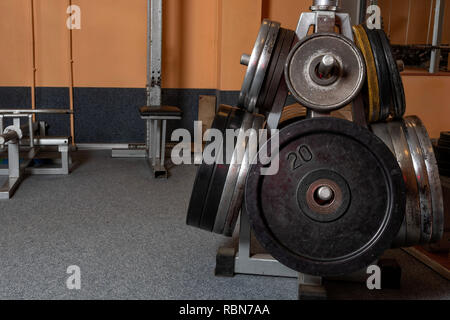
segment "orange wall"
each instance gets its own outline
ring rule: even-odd
[[[427,128],[431,137],[439,137],[440,131],[450,131],[450,76],[404,76],[403,79],[405,89],[407,104],[407,115],[418,115],[423,121]]]
[[[216,88],[224,90],[239,90],[246,69],[238,64],[242,53],[250,53],[262,18],[269,18],[283,22],[286,27],[294,28],[301,12],[308,8],[310,0],[164,0],[163,86],[167,88]],[[73,4],[79,5],[82,10],[82,30],[73,30],[73,57],[74,85],[84,87],[144,87],[146,83],[146,0],[72,0]],[[66,10],[70,0],[34,0],[37,86],[69,86],[69,32],[65,26],[67,17]],[[3,48],[10,48],[0,53],[0,86],[29,86],[32,80],[31,0],[0,0],[0,38]]]
[[[251,52],[261,20],[267,18],[282,22],[284,27],[295,29],[300,12],[308,10],[311,0],[164,0],[164,31],[163,86],[167,88],[208,88],[226,90],[239,90],[246,69],[238,64],[241,54]],[[86,87],[146,87],[146,0],[72,0],[73,4],[80,5],[82,10],[82,30],[73,30],[74,85]],[[37,86],[69,86],[69,32],[65,26],[67,17],[66,10],[70,0],[34,0],[36,46]],[[32,82],[32,54],[30,0],[0,0],[0,41],[3,49],[0,54],[0,86],[30,86]],[[450,89],[450,77],[404,76],[408,105],[408,113],[416,113],[424,119],[434,136],[441,130],[450,130]],[[393,42],[405,43],[405,22],[409,0],[380,0],[385,24],[390,14]],[[430,0],[413,0],[411,15],[416,23],[411,23],[408,41],[424,42],[427,34],[419,25],[428,22]],[[446,6],[445,41],[450,42],[450,5]]]
[[[388,31],[390,23],[390,37],[392,42],[396,44],[426,44],[428,39],[428,44],[432,40],[434,17],[434,8],[436,1],[428,0],[379,0],[379,4],[382,10],[383,21],[385,30]],[[447,0],[445,8],[443,32],[443,43],[450,43],[450,5]],[[431,12],[431,28],[428,30],[430,19],[430,10]],[[408,16],[409,18],[409,28],[408,25]]]

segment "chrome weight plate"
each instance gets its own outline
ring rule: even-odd
[[[273,111],[281,113],[282,109],[284,106],[285,101],[283,101],[282,106],[274,105],[275,99],[280,89],[280,83],[285,81],[284,78],[284,67],[290,51],[294,43],[296,43],[296,35],[294,31],[285,29],[281,29],[278,43],[277,44],[277,56],[273,56],[268,76],[263,87],[262,93],[259,100],[258,107],[259,113],[268,115]],[[287,99],[288,91],[286,85],[285,87],[284,94]]]
[[[408,129],[413,128],[416,134],[423,157],[425,165],[426,176],[428,177],[429,190],[431,201],[431,225],[432,233],[429,242],[433,243],[442,240],[444,229],[444,210],[442,188],[436,159],[430,138],[425,127],[419,118],[415,116],[410,116],[405,118],[405,122]]]
[[[398,68],[396,61],[394,58],[389,40],[385,34],[384,30],[376,30],[379,36],[386,60],[388,69],[390,75],[393,105],[392,116],[397,119],[401,119],[404,115],[406,111],[406,101],[403,83]]]
[[[418,187],[418,192],[422,211],[421,220],[421,238],[420,243],[425,244],[430,242],[432,233],[432,202],[430,190],[430,180],[426,169],[425,156],[420,144],[420,142],[415,129],[411,124],[405,120],[404,123],[404,129],[410,150]]]
[[[251,156],[252,155],[257,153],[259,134],[259,130],[263,128],[264,120],[264,116],[256,114],[253,114],[253,119],[252,130],[246,143],[245,153],[238,171],[238,177],[233,190],[231,200],[227,208],[228,210],[224,226],[220,233],[226,236],[232,237],[242,206],[244,194],[245,183],[250,166]]]
[[[393,122],[372,124],[371,129],[389,148],[396,157],[403,174],[406,187],[406,201],[405,218],[399,233],[393,243],[393,247],[408,247],[420,244],[421,238],[422,213],[420,203],[418,187],[416,176],[409,146],[405,135],[403,122],[395,121]]]
[[[244,55],[240,62],[247,65],[247,69],[243,83],[238,102],[238,106],[244,108],[245,106],[246,98],[251,88],[252,82],[256,72],[258,66],[259,60],[266,42],[271,23],[270,20],[265,19],[262,24],[259,31],[252,53],[249,58]],[[244,58],[248,58],[248,61],[244,61]]]
[[[221,154],[218,155],[224,158],[216,159],[216,164],[215,164],[208,191],[205,197],[205,204],[203,211],[202,218],[200,222],[200,228],[212,232],[214,227],[220,202],[230,166],[230,159],[232,155],[227,152],[231,151],[227,147],[227,138],[223,139],[223,148]],[[246,112],[237,108],[233,108],[230,113],[227,124],[226,130],[237,130],[241,127]],[[222,137],[227,137],[226,134]]]
[[[264,81],[266,77],[270,62],[280,30],[280,24],[276,22],[271,22],[266,40],[261,54],[258,63],[255,74],[252,81],[251,87],[249,92],[245,98],[244,108],[250,112],[254,112],[257,107],[257,103],[261,90]]]
[[[353,101],[360,92],[365,82],[366,70],[364,59],[359,49],[346,37],[332,33],[317,33],[301,40],[290,52],[285,69],[285,76],[288,87],[292,94],[299,103],[318,112],[330,112],[341,108]],[[327,72],[320,72],[322,66],[326,66]]]
[[[307,274],[319,276],[334,276],[352,273],[368,266],[383,254],[391,245],[400,228],[404,217],[405,203],[405,188],[401,171],[395,158],[383,142],[369,131],[349,121],[333,118],[313,118],[295,123],[281,130],[279,136],[279,151],[271,155],[273,161],[279,160],[279,170],[277,174],[264,176],[260,172],[265,166],[261,163],[252,166],[248,175],[245,192],[245,204],[255,236],[263,247],[278,260],[291,269]],[[269,151],[277,139],[273,137],[268,143]]]
[[[231,200],[238,178],[247,143],[246,135],[251,127],[254,119],[253,114],[246,112],[243,116],[242,124],[239,130],[230,164],[229,163],[225,184],[222,191],[216,217],[213,231],[216,233],[222,234],[224,229],[225,221],[226,221]],[[227,153],[231,151],[227,149]],[[229,149],[232,146],[228,146]]]
[[[214,171],[215,164],[208,164],[204,162],[202,164],[198,169],[188,209],[187,218],[187,224],[194,227],[200,227],[200,223],[202,219],[203,210],[205,205],[205,200],[211,181],[211,177]],[[217,129],[224,133],[232,107],[221,105],[215,117],[211,127],[213,129]],[[206,146],[210,144],[209,142]]]

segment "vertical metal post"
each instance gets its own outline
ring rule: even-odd
[[[434,24],[433,39],[432,45],[435,47],[441,45],[442,37],[442,29],[445,7],[445,0],[436,0]],[[431,53],[430,66],[429,73],[435,73],[439,71],[440,59],[440,53],[441,53],[440,49],[433,49]]]
[[[358,25],[364,23],[366,15],[366,11],[367,7],[366,0],[343,0],[341,1],[340,10],[341,12],[345,12],[349,14],[351,18],[352,24],[353,25]]]
[[[8,144],[8,160],[9,174],[9,178],[19,178],[20,176],[20,169],[19,148],[19,141],[17,140],[15,141],[10,141]]]
[[[156,158],[159,159],[160,159],[161,143],[161,120],[157,120],[155,121],[156,129],[156,145],[154,145],[154,146],[156,150]]]
[[[158,152],[156,146],[157,146],[157,142],[158,120],[152,120],[153,124],[152,125],[153,132],[152,130],[152,142],[151,147],[152,153],[152,166],[154,167],[156,166],[157,154]]]
[[[240,222],[239,245],[239,258],[242,259],[249,259],[251,256],[251,230],[250,225],[247,214],[244,208],[242,208],[240,216]]]
[[[34,132],[33,123],[33,119],[32,115],[29,115],[28,117],[29,133],[30,147],[33,148],[34,146]]]
[[[148,0],[148,23],[147,60],[147,106],[154,106],[159,107],[161,104],[161,76],[162,54],[162,0]]]
[[[165,154],[166,138],[166,134],[167,120],[163,120],[162,123],[162,128],[161,135],[162,133],[161,142],[161,157],[160,155],[161,161],[161,167],[164,167],[165,163]]]

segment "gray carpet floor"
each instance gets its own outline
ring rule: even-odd
[[[83,152],[74,153],[74,158],[79,164],[70,176],[37,176],[27,177],[11,201],[0,201],[0,299],[297,299],[297,280],[293,279],[239,275],[232,278],[218,278],[214,276],[215,256],[218,248],[234,241],[185,226],[185,216],[196,171],[194,166],[172,167],[170,180],[154,180],[145,161],[141,159],[112,159],[109,152]],[[450,299],[450,283],[402,251],[396,250],[387,253],[398,260],[403,269],[402,289],[369,292],[364,285],[332,282],[327,284],[330,298],[343,299]],[[66,289],[67,269],[71,265],[78,265],[81,269],[82,290],[74,291]]]

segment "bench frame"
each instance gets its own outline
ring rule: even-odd
[[[0,148],[0,159],[8,159],[8,168],[0,168],[0,176],[8,176],[7,180],[0,188],[0,200],[6,200],[12,197],[26,175],[68,175],[70,172],[70,165],[71,163],[70,150],[71,137],[50,137],[46,136],[46,126],[45,122],[36,122],[30,121],[33,113],[25,113],[22,111],[19,113],[10,113],[0,110],[0,127],[3,132],[4,124],[4,118],[12,118],[14,123],[13,127],[21,128],[21,119],[27,119],[29,131],[28,137],[13,140],[6,143],[6,147]],[[51,156],[40,158],[53,160],[59,157],[60,166],[54,167],[46,167],[38,168],[30,166],[34,159],[38,158],[41,151],[50,151]],[[57,151],[60,156],[54,156],[54,148],[51,147],[57,147]]]

